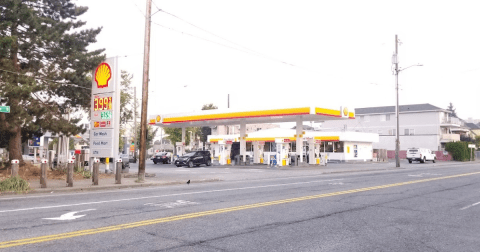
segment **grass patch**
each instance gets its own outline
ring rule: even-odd
[[[0,182],[0,192],[13,191],[18,193],[22,192],[26,192],[31,189],[30,188],[29,183],[25,180],[19,177],[20,176],[14,176],[16,177],[11,177],[4,180]]]

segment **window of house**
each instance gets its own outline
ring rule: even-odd
[[[414,135],[414,129],[405,129],[405,135]]]
[[[393,129],[389,130],[389,135],[393,135],[396,136],[396,129]]]

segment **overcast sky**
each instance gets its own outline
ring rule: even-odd
[[[216,0],[154,0],[151,32],[150,77],[148,115],[199,110],[203,104],[212,103],[221,108],[227,108],[227,95],[230,94],[230,108],[273,106],[288,107],[307,104],[335,109],[342,104],[352,108],[395,105],[394,78],[391,61],[395,48],[395,33],[400,38],[399,55],[400,68],[422,63],[422,67],[412,67],[399,74],[400,105],[428,103],[445,109],[451,101],[461,119],[478,118],[479,99],[480,47],[478,1],[319,1],[244,0],[240,1]],[[134,74],[133,82],[137,89],[137,96],[141,98],[146,0],[77,0],[76,4],[89,7],[89,11],[80,18],[90,27],[104,27],[92,49],[105,48],[107,57],[128,55],[119,59],[122,69]]]

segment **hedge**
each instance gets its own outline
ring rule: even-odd
[[[446,150],[451,153],[452,156],[454,160],[459,161],[470,161],[471,155],[471,151],[468,147],[469,142],[465,142],[461,141],[459,142],[450,142],[446,144],[445,149]]]

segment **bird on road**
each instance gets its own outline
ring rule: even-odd
[[[188,180],[187,182],[188,186],[190,184],[190,180]]]

